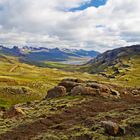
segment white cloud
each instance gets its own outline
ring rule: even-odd
[[[8,45],[29,45],[53,47],[64,47],[94,49],[98,50],[103,51],[114,48],[131,44],[140,43],[140,16],[140,0],[124,0],[126,1],[118,0],[108,0],[107,4],[98,8],[90,7],[84,10],[72,12],[68,10],[75,7],[79,7],[81,4],[91,1],[89,0],[40,0],[0,0],[0,43]]]

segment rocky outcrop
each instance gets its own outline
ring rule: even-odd
[[[59,84],[59,86],[64,86],[66,88],[67,92],[70,92],[74,87],[82,84],[83,82],[84,84],[84,81],[79,79],[63,79]]]
[[[96,89],[98,95],[99,95],[103,97],[111,97],[120,98],[120,95],[119,91],[116,90],[111,87],[106,85],[93,82],[89,83],[87,83],[87,86],[92,87],[94,89]]]
[[[97,95],[104,97],[109,97],[111,92],[109,87],[105,85],[97,83],[91,82],[93,83],[88,83],[87,86],[92,87],[90,88],[96,89],[97,93]]]
[[[53,98],[62,97],[67,95],[66,88],[62,86],[57,86],[53,88],[48,91],[46,98]]]
[[[93,83],[88,83],[87,85],[95,89],[97,89],[101,91],[102,92],[110,92],[110,88],[102,84],[96,83],[95,83],[91,82]]]
[[[111,97],[111,98],[113,97],[118,98],[120,97],[120,93],[114,89],[109,86],[108,86],[104,84],[94,82],[90,81],[84,81],[80,79],[74,79],[66,78],[68,79],[64,79],[57,85],[59,86],[53,87],[55,88],[49,90],[47,95],[46,98],[54,98],[61,97],[67,95],[75,96],[76,95],[81,95],[98,96],[104,97],[106,98]]]
[[[97,90],[90,87],[85,87],[87,86],[78,85],[80,86],[77,86],[72,89],[70,94],[73,95],[90,95],[95,96],[97,94]]]

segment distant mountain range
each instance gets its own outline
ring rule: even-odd
[[[89,57],[93,58],[97,56],[99,53],[100,52],[94,51],[89,51],[81,49],[80,50],[74,49],[65,49],[55,48],[49,49],[51,48],[40,47],[38,48],[25,46],[25,47],[20,48],[16,46],[15,46],[11,48],[6,47],[1,45],[0,48],[0,54],[8,55],[11,56],[15,56],[20,58],[20,60],[25,61],[34,62],[51,61],[64,61],[69,59],[73,57],[76,58],[80,58]]]
[[[99,75],[110,80],[114,79],[118,81],[128,82],[132,85],[139,85],[140,81],[140,45],[133,45],[131,46],[119,48],[112,50],[107,51],[97,56],[84,64],[80,65],[80,63],[75,65],[71,65],[56,62],[57,61],[70,60],[81,60],[82,58],[89,57],[89,55],[85,54],[80,55],[78,54],[85,51],[81,50],[60,49],[57,48],[53,49],[42,48],[24,47],[20,49],[18,47],[14,47],[10,49],[2,46],[0,48],[0,64],[3,63],[7,63],[7,62],[13,65],[17,62],[22,64],[24,63],[38,66],[42,67],[46,67],[60,69],[73,72],[73,71],[77,71],[89,73]],[[50,55],[46,55],[48,54],[52,54],[52,56]],[[60,55],[58,54],[62,54],[62,56]],[[45,54],[43,55],[40,54]],[[54,62],[51,61],[56,61]]]

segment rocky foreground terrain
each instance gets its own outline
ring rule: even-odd
[[[18,104],[6,110],[5,108],[1,108],[0,113],[0,140],[139,140],[140,138],[140,88],[126,88],[118,86],[113,84],[101,83],[94,81],[84,81],[80,79],[64,79],[55,87],[49,90],[45,97],[41,101],[37,101],[29,102],[22,104]]]

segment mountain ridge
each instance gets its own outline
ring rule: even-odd
[[[110,50],[98,55],[98,56],[92,59],[87,63],[84,66],[86,71],[90,72],[91,73],[98,73],[106,71],[105,69],[108,67],[115,67],[115,65],[120,64],[120,66],[127,67],[128,67],[126,63],[126,66],[123,61],[125,60],[123,59],[127,59],[127,61],[131,60],[132,57],[137,56],[139,59],[140,53],[140,45],[131,45],[133,46],[121,47],[116,49]]]
[[[31,47],[25,46],[21,48],[20,48],[16,46],[11,47],[13,48],[8,48],[4,46],[1,45],[0,48],[0,53],[3,54],[13,56],[20,57],[20,59],[28,61],[47,61],[45,60],[52,61],[64,61],[72,57],[80,58],[85,57],[95,57],[100,53],[96,51],[89,51],[81,49],[80,50],[76,49],[69,49],[63,48],[65,49],[55,48],[51,48],[53,49],[42,47],[37,48],[35,47]]]

